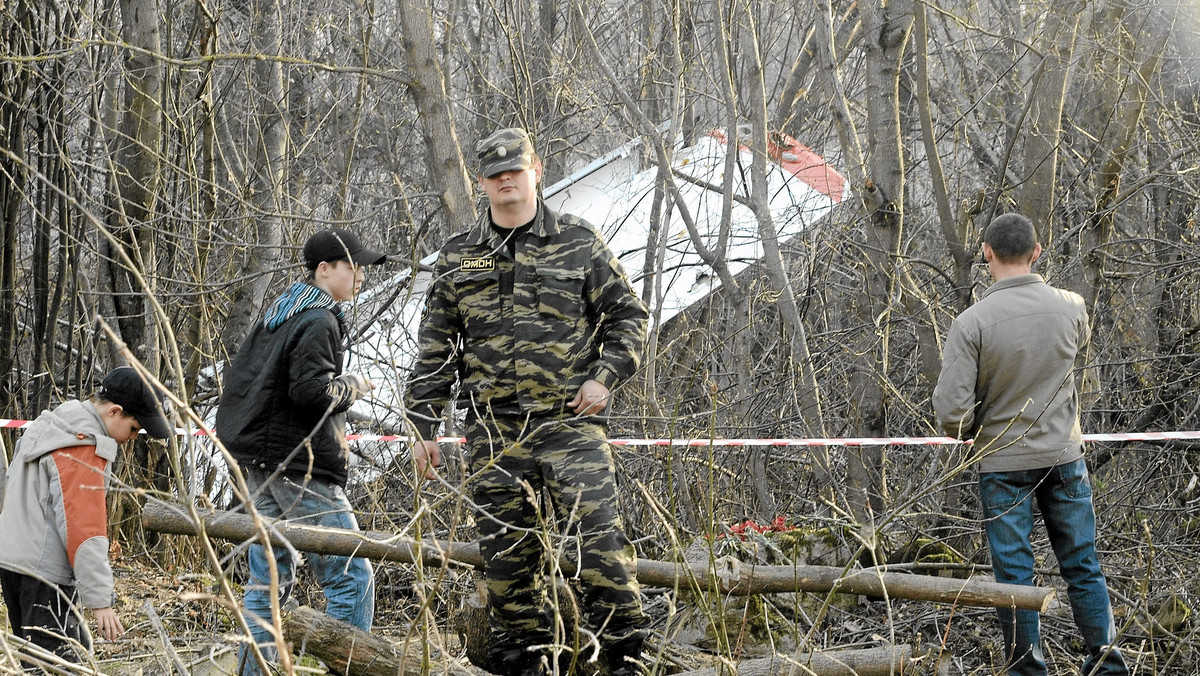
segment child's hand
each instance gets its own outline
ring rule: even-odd
[[[344,382],[353,390],[355,400],[364,397],[375,388],[375,384],[368,378],[364,375],[359,373],[345,373],[338,377],[337,380]]]
[[[92,613],[97,623],[100,633],[108,640],[114,640],[124,633],[124,629],[114,610],[110,607],[106,608],[92,609]]]

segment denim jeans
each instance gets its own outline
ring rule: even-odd
[[[1095,516],[1092,503],[1092,491],[1085,460],[1081,459],[1049,468],[1008,472],[980,473],[979,483],[986,530],[996,582],[1027,585],[1034,585],[1034,556],[1031,541],[1034,499],[1039,508],[1064,579],[1075,623],[1086,645],[1088,653],[1081,674],[1129,674],[1128,669],[1115,643],[1116,635],[1108,590],[1095,549]],[[1047,670],[1041,646],[1039,614],[1035,611],[998,608],[1010,676],[1045,675]]]
[[[313,479],[303,484],[281,474],[265,484],[270,472],[257,468],[247,468],[246,478],[257,512],[264,517],[286,518],[290,522],[358,531],[356,517],[342,487]],[[374,608],[374,584],[372,567],[368,559],[310,553],[304,556],[327,600],[326,614],[368,632],[372,627]],[[271,624],[271,600],[270,569],[265,547],[255,544],[250,546],[248,556],[250,578],[245,587],[245,618],[255,642],[269,661],[277,658],[274,640],[262,623]],[[294,584],[297,562],[285,547],[273,547],[274,563],[278,575],[280,604],[287,600]],[[261,673],[249,647],[243,645],[239,653],[239,674],[254,676]]]

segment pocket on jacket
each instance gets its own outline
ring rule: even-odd
[[[538,276],[538,309],[540,314],[562,321],[575,321],[583,315],[584,309],[583,291],[585,272],[577,269],[539,268],[537,272]]]
[[[501,318],[501,310],[499,292],[499,270],[482,270],[456,271],[453,276],[458,299],[458,308],[463,321],[468,329],[477,329],[498,324]]]

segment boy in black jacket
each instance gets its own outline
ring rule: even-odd
[[[359,528],[344,489],[347,480],[349,449],[345,436],[345,411],[374,387],[363,374],[342,373],[346,341],[346,315],[341,303],[352,300],[363,282],[363,266],[384,263],[385,254],[366,248],[352,232],[333,227],[309,237],[303,249],[310,275],[306,282],[296,282],[274,301],[262,322],[255,325],[233,361],[224,371],[224,387],[216,421],[217,435],[238,464],[259,514],[309,524],[346,529]],[[372,567],[367,559],[311,554],[306,558],[327,599],[327,614],[369,632],[373,621],[374,595]],[[268,660],[276,659],[275,634],[278,618],[273,618],[270,566],[264,547],[255,543],[249,550],[250,579],[246,585],[245,616],[254,640]],[[273,548],[280,602],[288,597],[295,579],[296,563],[288,549]],[[239,654],[239,674],[259,674],[258,663],[247,645]]]

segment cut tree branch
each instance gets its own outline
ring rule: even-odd
[[[351,676],[420,676],[426,673],[438,673],[453,676],[483,676],[489,673],[479,668],[446,660],[425,668],[422,639],[416,635],[395,643],[323,614],[309,607],[299,607],[284,618],[285,635],[297,653],[314,656],[339,672]],[[736,669],[712,667],[682,672],[676,676],[717,676],[724,673],[733,676],[880,676],[908,671],[913,662],[911,645],[885,645],[871,648],[820,651],[742,661],[736,664]]]
[[[834,592],[927,601],[974,607],[1001,607],[1045,611],[1056,592],[1050,588],[996,583],[977,579],[965,580],[890,572],[881,568],[849,570],[840,567],[803,565],[785,566],[754,565],[723,557],[709,564],[660,561],[639,558],[635,575],[642,586],[675,588],[694,591],[715,591],[735,595],[806,592]],[[419,541],[379,531],[352,531],[297,524],[263,519],[275,547],[289,543],[298,550],[389,561],[441,566],[452,562],[481,568],[484,562],[476,544],[428,540]],[[150,499],[143,510],[143,526],[160,533],[194,535],[199,531],[183,506]],[[257,532],[249,516],[236,512],[197,510],[208,536],[240,542],[257,538]],[[575,564],[564,561],[561,567],[566,575],[574,574]]]

